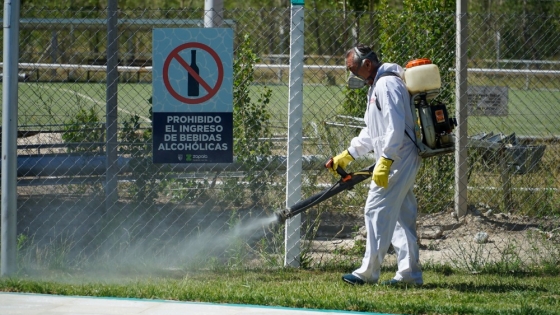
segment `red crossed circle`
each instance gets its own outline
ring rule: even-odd
[[[223,81],[224,72],[221,60],[217,53],[210,47],[201,43],[194,42],[190,43],[186,43],[179,46],[172,50],[166,59],[163,66],[163,78],[164,84],[169,93],[176,99],[184,103],[191,104],[199,104],[208,100],[216,94],[220,88]],[[204,81],[204,79],[197,74],[179,54],[181,51],[190,48],[197,48],[205,51],[212,56],[217,65],[218,73],[218,78],[214,87],[212,87]],[[205,96],[198,98],[190,98],[180,95],[171,85],[169,78],[169,67],[172,60],[175,60],[185,68],[192,76],[207,92]]]

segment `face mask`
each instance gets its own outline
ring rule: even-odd
[[[351,73],[348,78],[347,81],[347,87],[350,89],[360,89],[366,86],[366,81],[358,77]]]

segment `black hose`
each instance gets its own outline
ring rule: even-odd
[[[369,178],[371,178],[374,166],[374,165],[357,172],[348,174],[350,176],[345,179],[341,179],[332,186],[306,199],[299,201],[288,209],[282,210],[277,212],[276,215],[279,222],[284,222],[285,220],[303,212],[315,205],[326,200],[342,191],[352,189],[357,184]]]

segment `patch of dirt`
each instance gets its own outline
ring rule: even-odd
[[[17,145],[22,146],[26,145],[30,147],[18,150],[18,155],[48,154],[57,153],[65,153],[67,149],[62,147],[58,148],[54,147],[48,148],[43,148],[55,144],[63,144],[62,135],[61,133],[40,133],[29,136],[17,138]],[[44,146],[40,149],[39,145]]]
[[[490,262],[514,263],[517,259],[525,263],[538,263],[550,257],[560,257],[560,218],[553,218],[549,217],[537,218],[512,214],[497,213],[482,204],[478,207],[470,206],[468,214],[461,218],[457,218],[453,209],[443,212],[421,216],[418,221],[418,234],[420,238],[421,250],[421,257],[422,261],[447,262],[455,260],[460,263],[471,264]]]
[[[472,265],[493,262],[513,263],[518,260],[525,263],[538,263],[545,259],[558,259],[560,255],[560,218],[545,217],[537,218],[512,214],[497,213],[485,205],[469,206],[467,215],[458,219],[453,209],[433,214],[420,214],[417,223],[417,231],[419,239],[421,262],[447,263],[462,264],[468,268]],[[318,239],[313,246],[314,250],[321,253],[332,252],[343,248],[347,250],[353,247],[357,240],[365,240],[366,234],[363,224],[363,217],[346,214],[326,214],[317,233]],[[394,255],[388,255],[385,263],[394,263],[395,259]]]

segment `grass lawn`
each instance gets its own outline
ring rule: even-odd
[[[259,271],[237,271],[225,270],[197,272],[179,271],[161,272],[157,275],[137,277],[130,273],[124,276],[105,271],[101,274],[71,274],[64,272],[53,272],[40,278],[25,276],[10,278],[0,278],[0,291],[86,296],[156,299],[277,306],[300,308],[343,310],[402,314],[560,314],[560,282],[558,276],[536,275],[511,275],[465,274],[441,268],[441,270],[426,271],[424,277],[425,284],[421,287],[386,287],[378,285],[350,286],[339,279],[344,272],[339,270],[314,271],[295,269],[263,270]],[[390,279],[394,274],[386,269],[382,274],[381,280]]]
[[[100,120],[104,121],[106,106],[105,84],[101,83],[20,83],[18,93],[18,119],[19,125],[61,125],[67,123],[81,108],[86,109],[93,107]],[[118,97],[118,109],[121,123],[125,115],[140,115],[143,121],[150,119],[149,114],[150,105],[148,100],[151,95],[151,84],[119,84]]]
[[[560,136],[560,126],[556,123],[560,118],[560,92],[556,91],[532,90],[518,90],[510,89],[509,94],[508,115],[503,117],[491,117],[475,116],[469,117],[469,134],[484,132],[501,132],[505,134],[515,133],[519,135],[539,136],[543,137],[552,136]]]
[[[59,125],[64,123],[81,108],[93,107],[103,122],[105,114],[105,84],[101,83],[19,83],[19,100],[18,110],[19,118],[19,125]],[[501,132],[507,134],[514,132],[518,135],[545,136],[560,135],[560,128],[557,123],[560,118],[560,91],[509,89],[508,117],[489,117],[475,116],[469,117],[469,134],[484,132]],[[304,102],[303,119],[304,123],[314,122],[319,124],[336,116],[338,107],[343,101],[343,86],[317,85],[304,85]],[[120,121],[124,121],[123,116],[135,114],[141,116],[143,122],[148,120],[150,105],[148,101],[152,92],[152,84],[142,83],[133,84],[119,83],[118,105]],[[272,91],[270,109],[273,123],[287,126],[289,89],[285,84],[268,86]],[[251,99],[256,103],[265,85],[253,85]]]

